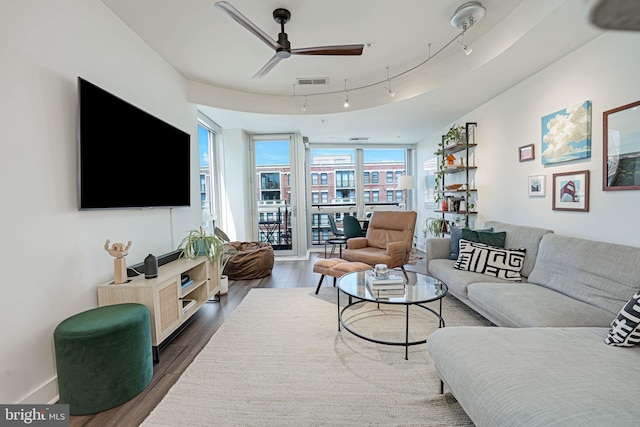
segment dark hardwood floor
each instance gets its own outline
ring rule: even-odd
[[[252,288],[270,288],[315,287],[319,278],[318,274],[313,273],[313,264],[318,259],[316,254],[311,254],[310,260],[292,261],[276,261],[271,275],[262,279],[230,282],[228,294],[222,295],[219,302],[210,302],[204,305],[192,318],[188,325],[160,350],[160,360],[154,367],[153,377],[149,385],[138,395],[126,403],[106,411],[86,416],[72,416],[70,426],[102,427],[111,426],[126,427],[139,425],[162,399],[168,391],[225,320],[242,301]],[[413,265],[407,265],[406,270],[425,272],[424,258]],[[322,286],[328,286],[333,282],[327,279]]]

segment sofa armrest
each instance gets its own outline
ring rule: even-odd
[[[433,238],[428,238],[426,242],[426,270],[428,273],[429,261],[433,259],[448,259],[450,255],[451,251],[451,239],[448,237],[437,237]]]
[[[364,248],[368,246],[368,243],[366,237],[355,237],[347,240],[347,249],[360,249]]]

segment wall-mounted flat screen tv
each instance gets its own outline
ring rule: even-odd
[[[177,207],[190,205],[190,135],[83,79],[78,76],[79,116],[78,144],[79,174],[79,210],[99,209],[130,209],[150,207]]]

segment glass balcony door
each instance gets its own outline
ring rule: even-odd
[[[296,240],[297,233],[295,215],[295,163],[290,162],[293,157],[291,139],[287,137],[275,137],[266,139],[253,138],[255,173],[254,185],[255,189],[256,210],[254,233],[259,241],[267,242],[271,244],[277,256],[290,255],[296,255]]]

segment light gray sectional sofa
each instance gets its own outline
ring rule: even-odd
[[[450,253],[450,238],[427,239],[427,272],[448,284],[450,293],[500,327],[446,327],[435,332],[428,339],[428,350],[442,380],[477,426],[615,426],[640,425],[640,346],[618,347],[604,344],[612,321],[640,288],[640,248],[574,238],[556,234],[549,230],[490,221],[485,224],[496,232],[506,231],[505,248],[527,248],[522,270],[523,282],[507,281],[483,274],[454,269],[454,260],[447,259]]]

